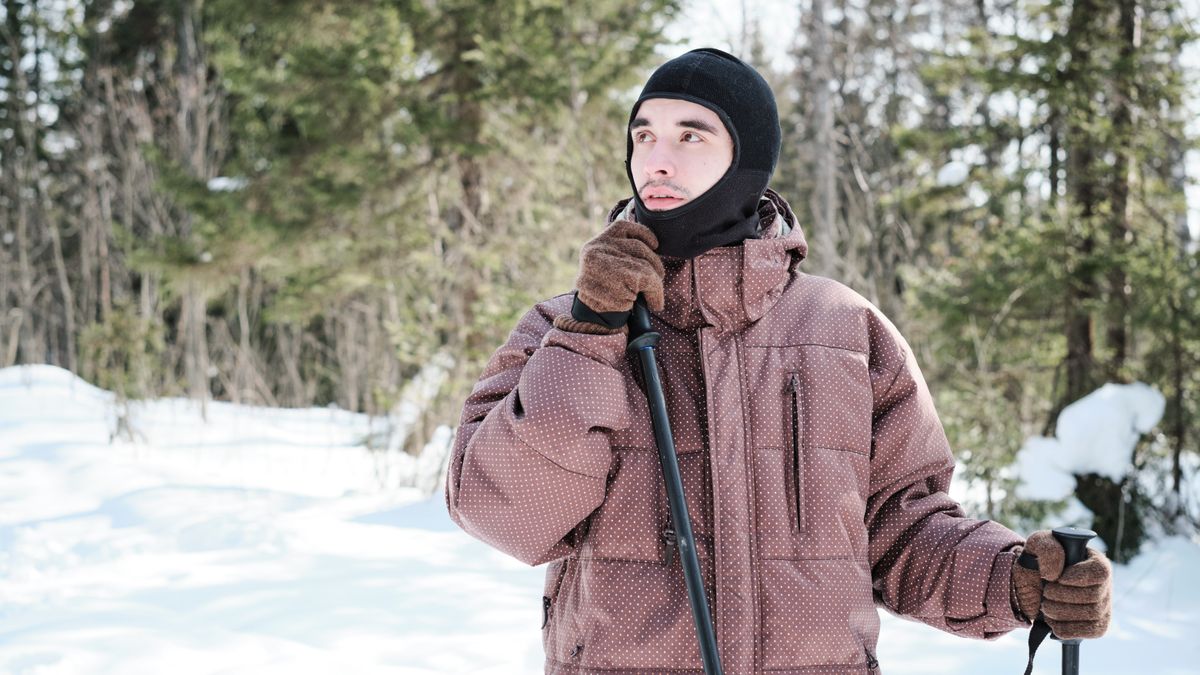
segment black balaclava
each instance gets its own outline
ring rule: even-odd
[[[733,162],[720,180],[701,195],[676,208],[663,211],[650,211],[640,198],[638,182],[633,175],[630,162],[633,150],[632,136],[627,133],[627,175],[633,188],[637,221],[652,229],[659,241],[658,254],[682,258],[694,257],[714,247],[736,244],[747,238],[758,238],[758,202],[767,187],[779,154],[781,135],[775,98],[765,79],[750,66],[728,53],[713,48],[704,48],[688,52],[663,64],[651,76],[633,107],[628,122],[632,124],[643,101],[653,98],[681,99],[704,106],[717,114],[733,139]]]

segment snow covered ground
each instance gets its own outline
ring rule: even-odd
[[[428,500],[415,488],[396,487],[429,467],[362,449],[361,440],[374,431],[364,416],[328,409],[289,411],[209,403],[207,423],[190,401],[162,400],[136,405],[132,416],[138,442],[108,442],[116,423],[112,396],[52,366],[0,369],[0,673],[5,675],[140,674],[512,674],[541,672],[540,603],[542,573],[495,552],[458,531],[446,516],[440,495]],[[1200,544],[1177,538],[1158,543],[1116,572],[1115,619],[1107,637],[1084,644],[1082,673],[1196,674],[1200,666]],[[885,615],[878,658],[888,675],[926,673],[1018,674],[1024,669],[1024,633],[989,643],[961,639]],[[1045,644],[1035,673],[1058,673],[1058,646]]]

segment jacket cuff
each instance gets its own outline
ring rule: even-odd
[[[1012,569],[1022,549],[1018,546],[1014,549],[1000,552],[995,558],[988,586],[986,605],[988,616],[1004,622],[1014,622],[1027,626],[1031,623],[1020,612],[1012,577]]]
[[[619,368],[626,358],[626,348],[628,344],[627,329],[614,332],[591,332],[577,330],[572,318],[568,315],[559,315],[554,322],[554,327],[543,336],[539,348],[558,347],[614,368]],[[606,331],[603,327],[595,326]]]
[[[575,294],[571,310],[571,316],[576,320],[599,325],[609,329],[619,329],[626,325],[633,309],[621,311],[597,312],[581,300],[579,293]]]
[[[581,321],[568,314],[558,315],[554,320],[553,327],[569,332],[599,335],[606,335],[623,334],[627,332],[627,327],[623,325],[617,328],[609,328],[600,324],[587,321]]]

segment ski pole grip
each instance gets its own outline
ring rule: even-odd
[[[650,317],[643,294],[639,293],[636,299],[628,320],[628,338],[626,353],[631,355],[636,354],[641,350],[656,347],[661,335],[651,329]]]
[[[1087,558],[1087,543],[1097,535],[1094,531],[1086,529],[1067,526],[1055,528],[1052,532],[1054,537],[1062,546],[1065,552],[1064,567],[1081,562]]]
[[[630,333],[634,335],[640,335],[651,331],[650,315],[646,303],[644,295],[639,293],[635,301],[630,319]]]
[[[1064,549],[1064,569],[1070,566],[1083,561],[1087,558],[1087,543],[1096,536],[1095,532],[1087,529],[1070,527],[1061,527],[1053,529],[1052,534]],[[1061,672],[1065,675],[1078,675],[1080,666],[1080,650],[1081,640],[1077,638],[1069,639],[1061,639],[1057,636],[1053,636],[1055,640],[1059,640],[1062,644],[1061,659]],[[1031,634],[1029,664],[1026,673],[1030,672],[1036,645]],[[1040,612],[1038,622],[1044,622]],[[1048,625],[1043,629],[1049,631]]]

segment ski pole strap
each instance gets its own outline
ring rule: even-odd
[[[593,310],[580,300],[576,293],[571,310],[571,315],[576,320],[600,325],[612,330],[619,329],[626,324],[632,310],[609,312],[598,312]]]
[[[1033,661],[1037,650],[1046,637],[1051,633],[1051,629],[1044,620],[1039,612],[1033,623],[1029,633],[1028,643],[1029,651],[1027,667],[1023,675],[1032,675]],[[1035,571],[1039,569],[1037,557],[1023,550],[1017,561],[1020,566]]]
[[[1051,629],[1040,615],[1034,622],[1030,630],[1028,642],[1029,652],[1027,667],[1023,675],[1031,675],[1033,666],[1034,657],[1037,650],[1046,637],[1051,633]]]

